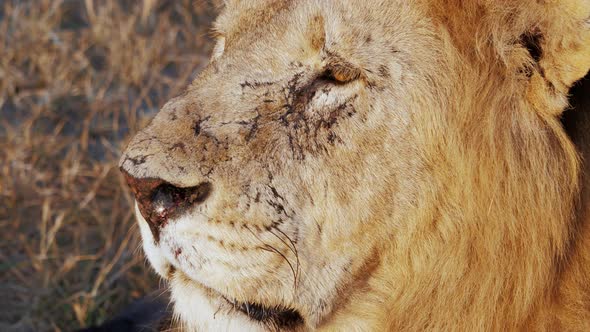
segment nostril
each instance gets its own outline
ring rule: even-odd
[[[138,179],[123,171],[128,184],[132,191],[137,201],[140,212],[149,225],[152,233],[156,241],[159,241],[159,234],[160,228],[164,226],[170,218],[178,217],[189,208],[206,200],[210,194],[213,186],[207,182],[202,183],[196,186],[183,188],[175,186],[160,179],[148,178]]]
[[[169,219],[177,217],[183,214],[186,210],[195,205],[204,202],[210,194],[212,185],[209,183],[203,183],[197,186],[184,188],[177,187],[168,183],[164,183],[153,189],[149,195],[145,195],[143,201],[138,200],[138,204],[142,215],[148,223],[156,241],[159,241],[159,237],[160,229],[165,226]]]
[[[152,212],[159,220],[164,220],[172,216],[176,215],[187,207],[201,203],[206,200],[211,190],[211,187],[210,183],[203,183],[195,187],[181,188],[166,183],[155,188],[151,196]]]
[[[168,212],[168,211],[172,210],[174,206],[174,202],[173,195],[167,188],[163,188],[166,186],[161,186],[156,189],[154,194],[152,200],[154,207],[154,212],[157,213],[160,218],[164,218]]]

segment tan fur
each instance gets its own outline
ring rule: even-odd
[[[245,316],[229,307],[222,298],[293,308],[305,319],[299,330],[360,331],[486,331],[491,330],[590,331],[590,224],[588,168],[558,120],[566,107],[569,87],[590,69],[590,3],[586,0],[541,1],[525,0],[472,0],[264,1],[228,1],[215,26],[220,38],[209,65],[183,95],[169,102],[148,127],[132,140],[121,161],[122,168],[136,177],[158,177],[183,188],[210,181],[214,191],[206,202],[163,227],[160,242],[155,243],[139,214],[147,256],[160,274],[169,279],[181,326],[188,330],[219,329],[219,322],[242,321]],[[580,125],[576,138],[577,150],[590,149],[590,125]],[[222,315],[191,317],[192,305],[221,309]],[[251,330],[267,328],[252,322]]]

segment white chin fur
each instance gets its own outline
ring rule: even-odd
[[[252,332],[265,331],[262,326],[241,314],[229,311],[227,307],[215,302],[222,301],[221,299],[217,300],[212,299],[207,296],[204,289],[195,284],[188,283],[181,278],[174,278],[171,281],[171,293],[174,304],[174,310],[175,314],[181,323],[180,327],[182,331],[194,332],[217,331],[229,331]]]

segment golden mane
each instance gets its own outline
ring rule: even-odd
[[[419,198],[421,208],[415,221],[399,232],[394,250],[390,254],[395,260],[379,279],[388,286],[382,292],[391,296],[388,306],[391,319],[383,318],[389,330],[494,330],[559,327],[566,330],[587,330],[590,326],[590,287],[580,288],[579,280],[590,276],[589,259],[570,268],[572,253],[589,247],[588,240],[579,238],[579,224],[589,224],[588,217],[576,215],[574,207],[580,196],[580,161],[578,152],[559,121],[559,115],[567,105],[567,93],[572,83],[590,68],[589,32],[575,33],[581,26],[561,21],[562,10],[584,13],[581,7],[540,4],[536,1],[501,2],[493,1],[475,1],[468,4],[456,1],[439,1],[432,4],[434,15],[449,28],[448,45],[459,50],[454,65],[475,68],[476,73],[466,73],[456,81],[476,80],[461,85],[470,91],[464,94],[475,99],[453,100],[451,116],[439,122],[448,124],[443,138],[423,137],[425,141],[438,142],[429,155],[438,156],[426,166],[436,175],[429,196]],[[568,309],[580,315],[567,325],[541,309],[556,301],[569,302],[562,297],[564,288],[579,301]],[[570,277],[578,282],[574,292],[560,279],[565,269],[576,275]],[[565,74],[556,70],[573,61],[578,64]],[[420,122],[425,126],[437,122],[432,120]]]

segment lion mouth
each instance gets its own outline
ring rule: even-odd
[[[304,323],[304,320],[300,313],[295,309],[283,306],[266,306],[252,302],[240,302],[225,295],[216,290],[190,278],[180,270],[173,268],[170,275],[178,275],[187,282],[194,286],[199,288],[204,291],[208,298],[212,300],[220,300],[224,302],[229,306],[229,310],[241,315],[245,315],[250,319],[272,328],[272,330],[278,330],[291,329]]]
[[[232,301],[224,297],[224,299],[230,303],[236,311],[246,315],[251,319],[280,329],[291,328],[298,325],[303,324],[303,319],[299,313],[294,309],[281,306],[267,307],[256,303]]]

